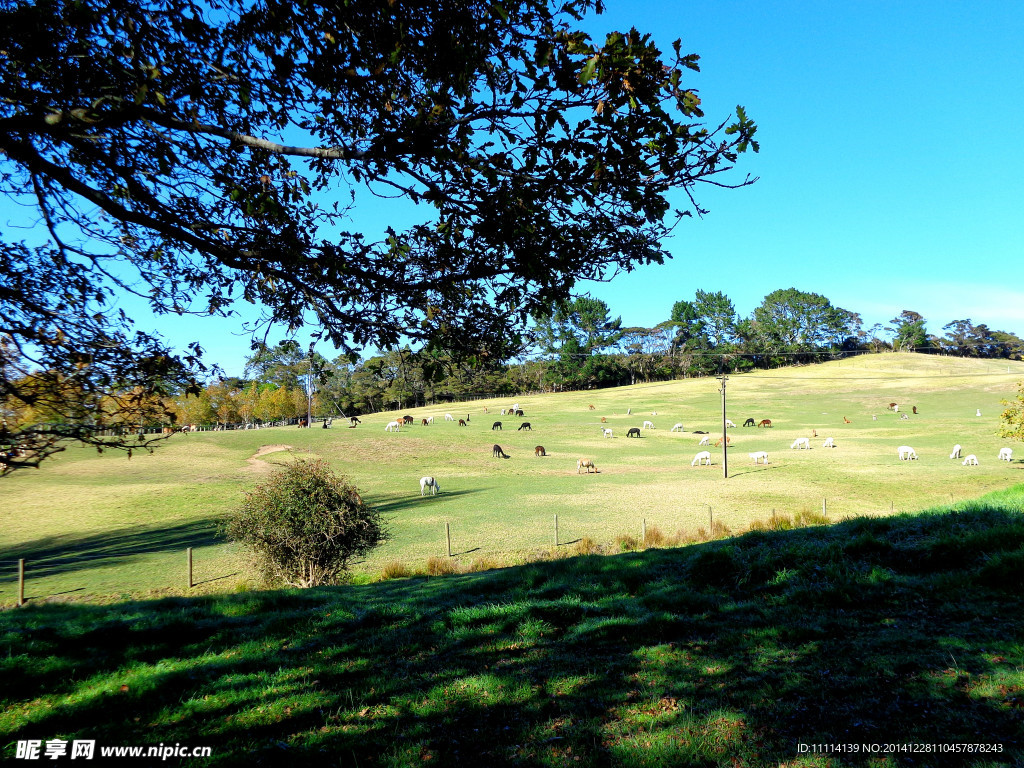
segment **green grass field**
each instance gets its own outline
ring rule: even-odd
[[[185,590],[185,547],[195,549],[195,592],[233,590],[245,574],[237,554],[217,537],[217,520],[276,465],[296,455],[320,455],[358,486],[364,498],[386,512],[394,538],[359,568],[370,576],[395,559],[414,566],[431,556],[445,554],[444,524],[450,523],[457,563],[500,555],[507,562],[524,561],[553,543],[553,515],[558,514],[561,543],[585,538],[607,545],[622,533],[638,535],[642,521],[665,532],[695,535],[708,525],[709,505],[715,520],[737,533],[770,516],[819,513],[825,498],[830,520],[917,510],[974,497],[1024,481],[1024,462],[997,462],[1000,400],[1014,396],[1024,363],[888,354],[731,377],[728,383],[728,417],[738,425],[748,418],[773,420],[773,429],[731,428],[730,479],[722,479],[721,451],[713,448],[714,466],[690,467],[699,437],[693,430],[719,431],[721,402],[716,379],[697,379],[606,390],[517,398],[534,430],[515,431],[522,419],[498,415],[513,399],[409,410],[417,424],[394,435],[383,430],[396,413],[365,416],[356,430],[336,421],[332,430],[283,428],[253,431],[176,435],[154,453],[125,458],[72,447],[38,471],[19,473],[0,482],[0,605],[15,600],[15,559],[27,559],[29,599],[106,599]],[[954,442],[980,457],[980,466],[969,468],[947,458]],[[420,498],[418,478],[426,473],[438,477],[443,491],[434,498]],[[920,412],[903,421],[884,407],[892,400]],[[600,474],[576,475],[576,459],[594,458]],[[819,433],[808,452],[789,450],[793,438]],[[905,443],[917,449],[919,461],[898,462],[895,449]],[[648,419],[657,426],[638,439],[626,439],[626,431]],[[771,464],[755,467],[746,454],[767,449]],[[473,418],[465,429],[444,421],[444,413]],[[512,458],[493,459],[491,447],[497,441]],[[601,416],[615,437],[601,437]],[[535,445],[545,445],[548,457],[534,457]],[[835,438],[835,450],[820,447],[827,436]],[[494,420],[504,421],[504,431],[490,431]],[[435,416],[431,427],[418,425],[425,416]],[[669,432],[680,421],[686,433]]]
[[[94,740],[98,765],[104,747],[172,745],[211,748],[207,757],[165,763],[194,766],[594,766],[682,768],[1006,767],[1024,763],[1024,485],[928,513],[859,519],[796,530],[762,532],[680,548],[605,556],[581,556],[452,577],[401,579],[366,585],[122,602],[110,605],[31,603],[24,609],[0,611],[0,758],[15,759],[18,741]],[[814,754],[812,747],[847,750]]]

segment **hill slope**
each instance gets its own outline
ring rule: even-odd
[[[366,416],[358,429],[276,429],[177,435],[154,454],[126,458],[73,447],[39,471],[12,476],[0,482],[0,605],[13,601],[15,560],[29,559],[29,595],[116,595],[172,587],[184,581],[185,546],[195,548],[196,578],[207,589],[232,588],[241,572],[232,552],[216,535],[216,523],[270,468],[297,455],[319,454],[389,516],[395,537],[362,567],[373,576],[392,559],[417,567],[429,556],[445,554],[445,522],[451,527],[456,562],[467,568],[476,557],[515,560],[552,543],[554,514],[559,514],[560,542],[588,537],[606,545],[622,534],[638,535],[643,524],[693,537],[709,525],[709,506],[717,522],[738,533],[774,514],[819,513],[826,499],[830,519],[915,510],[977,496],[1024,480],[1024,463],[994,460],[1003,442],[995,436],[1001,399],[1014,396],[1024,364],[904,354],[885,354],[729,377],[728,415],[739,426],[748,418],[771,418],[773,429],[731,428],[730,479],[723,481],[721,449],[712,449],[713,467],[691,467],[702,432],[721,430],[721,398],[716,379],[693,379],[587,392],[518,397],[525,418],[499,415],[512,401],[483,401],[409,410],[417,425],[394,434],[383,431],[394,412]],[[980,457],[980,467],[965,467],[947,457],[954,442]],[[425,474],[440,478],[442,494],[421,499],[418,481]],[[576,461],[579,456],[593,457],[601,474],[576,475]],[[906,443],[916,448],[919,461],[898,462],[895,448]],[[919,410],[905,421],[885,407],[891,400]],[[809,451],[789,450],[794,438],[815,434]],[[754,466],[747,453],[769,451],[771,464]],[[654,423],[639,439],[626,438],[628,428]],[[466,428],[444,420],[444,413],[471,418]],[[497,442],[512,459],[492,457]],[[821,448],[827,436],[835,437],[835,450]],[[536,445],[546,446],[547,457],[534,456]],[[431,415],[436,420],[427,428],[418,421]],[[612,439],[602,437],[602,427],[614,430]],[[681,421],[684,432],[670,431]]]

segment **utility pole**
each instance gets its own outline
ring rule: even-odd
[[[312,402],[314,390],[313,362],[314,358],[314,348],[312,343],[309,349],[309,362],[306,380],[307,406],[307,428],[312,429]]]
[[[722,429],[723,471],[723,479],[728,479],[728,443],[726,407],[726,383],[728,379],[727,375],[723,373],[716,378],[721,382],[720,392],[722,397]]]

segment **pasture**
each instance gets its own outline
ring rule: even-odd
[[[715,521],[738,533],[773,514],[819,513],[826,498],[830,520],[912,511],[973,497],[1024,481],[1024,446],[1012,463],[996,459],[1006,442],[996,436],[1002,399],[1013,397],[1024,363],[889,353],[729,377],[728,418],[739,426],[747,419],[771,419],[773,428],[732,427],[728,480],[722,479],[722,452],[712,444],[721,431],[721,399],[716,379],[694,379],[588,392],[527,396],[366,415],[354,430],[338,419],[330,430],[290,428],[176,435],[155,452],[130,458],[73,447],[38,471],[17,473],[0,484],[0,605],[14,601],[14,559],[29,560],[29,599],[109,598],[184,590],[185,547],[194,546],[196,592],[233,590],[243,574],[236,553],[219,539],[216,529],[220,516],[273,467],[295,455],[319,455],[355,483],[366,500],[382,508],[394,538],[359,568],[370,579],[389,561],[416,562],[445,552],[444,525],[451,524],[453,552],[459,562],[500,554],[510,563],[553,545],[553,514],[559,517],[559,542],[568,543],[585,537],[607,544],[623,533],[639,534],[641,520],[666,532],[706,530],[711,506]],[[701,436],[695,430],[711,431],[713,466],[690,466]],[[433,474],[443,489],[435,496],[420,497],[419,477]],[[980,459],[977,467],[947,457],[955,442]],[[416,422],[397,433],[385,432],[385,424],[408,413]],[[915,462],[896,459],[898,445],[912,445],[919,457]],[[598,474],[576,474],[578,458],[593,458]],[[885,408],[890,401],[919,411],[905,419]],[[796,437],[811,437],[809,452],[789,449]],[[747,454],[767,450],[770,463],[755,465]],[[625,435],[646,420],[655,425],[634,439]],[[470,421],[465,428],[444,420],[445,412]],[[499,415],[516,401],[525,416]],[[492,445],[501,445],[509,459],[493,457]],[[835,449],[822,448],[825,438],[834,437]],[[533,454],[537,445],[545,446],[546,457]],[[533,430],[516,430],[526,420]],[[669,431],[680,421],[685,431]]]

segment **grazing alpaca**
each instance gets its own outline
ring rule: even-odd
[[[463,427],[467,426],[467,424],[465,420],[461,419],[458,420],[458,426]]]
[[[497,430],[502,430],[502,422],[498,421],[493,423],[491,427],[492,431]]]
[[[816,429],[812,429],[812,438],[817,438],[818,435],[817,434]]]
[[[726,419],[725,423],[727,428],[733,428],[736,426],[731,420],[727,419]]]
[[[494,457],[498,457],[507,459],[511,457],[503,452],[503,450],[500,445],[494,443],[492,450],[492,454]]]
[[[917,406],[913,406],[912,409],[913,414],[917,415],[918,413]]]
[[[763,462],[766,466],[769,462],[768,457],[768,453],[765,451],[760,451],[754,452],[748,454],[749,457],[752,458],[755,465],[759,463],[759,461]]]
[[[715,443],[715,447],[719,447],[723,444],[723,439],[719,438]],[[726,437],[725,440],[726,445],[732,444],[731,443],[731,437]]]
[[[524,411],[520,409],[515,409],[512,414],[518,417],[524,417],[525,415]]]
[[[595,406],[591,404],[589,406],[588,404],[588,409],[591,410],[595,410]]]
[[[530,422],[524,422],[518,427],[517,431],[520,431],[525,429],[528,430],[532,431],[532,426]]]
[[[833,437],[829,437],[824,440],[823,447],[828,448],[835,448],[834,441]]]
[[[644,421],[642,427],[645,429],[653,429],[655,428],[652,422],[650,421]]]
[[[970,454],[963,459],[962,465],[972,465],[977,466],[979,463],[977,458],[975,454]]]
[[[791,445],[791,449],[809,450],[810,448],[809,438],[803,437],[798,437]]]
[[[390,432],[394,431],[399,433],[401,425],[398,421],[391,421],[385,426],[385,431]]]
[[[846,416],[843,417],[844,423],[848,424],[852,423]]]
[[[754,426],[755,426],[755,420],[752,418],[747,418],[745,422],[743,423],[743,427]]]
[[[672,432],[676,432],[677,431],[682,432],[683,430],[683,424],[681,423],[677,423],[672,427],[670,431]]]
[[[594,474],[598,472],[593,459],[579,458],[577,464],[577,470],[578,474],[582,473],[582,469],[586,468],[588,474],[593,470]]]
[[[757,426],[759,427],[772,428],[772,423],[770,419],[764,419],[759,422]]]
[[[421,419],[421,426],[428,426],[429,423],[427,419],[423,418],[425,419]]]
[[[445,413],[445,421],[455,421],[454,417],[449,413]]]
[[[633,437],[640,438],[641,434],[640,429],[634,427],[629,429],[627,433],[627,438]]]
[[[898,456],[900,460],[917,460],[917,455],[913,448],[909,446],[900,446],[898,449]]]
[[[703,451],[696,454],[692,462],[691,461],[691,466],[700,465],[703,463],[710,466],[712,462],[711,459],[711,455],[709,451]]]
[[[888,410],[893,410],[898,408],[898,404],[894,402],[890,402],[887,407]]]
[[[1004,447],[999,450],[998,459],[1000,460],[1004,460],[1008,462],[1012,462],[1012,449],[1008,447]]]
[[[402,419],[405,425],[409,425],[411,426],[414,422],[414,418],[410,415],[405,415]]]
[[[350,417],[350,422],[352,427],[355,427],[356,425],[361,423],[361,422],[357,417],[353,416],[354,417]]]
[[[961,456],[962,446],[959,444],[954,444],[952,451],[949,456],[950,459],[959,459]]]
[[[546,456],[546,452],[543,446],[539,445],[535,447],[535,456],[542,457]]]
[[[421,496],[424,496],[429,488],[431,495],[434,495],[441,490],[439,484],[435,478],[431,476],[425,476],[420,479]]]
[[[709,443],[709,436],[705,435],[699,442],[698,445],[703,446],[707,446]]]
[[[606,438],[612,438],[613,436],[613,430],[611,429],[602,429],[603,436]]]

